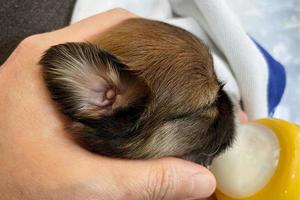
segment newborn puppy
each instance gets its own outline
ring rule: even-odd
[[[112,28],[100,36],[97,42],[98,46],[87,43],[67,43],[54,46],[46,51],[40,62],[43,67],[44,77],[52,97],[59,105],[63,113],[72,119],[72,123],[69,129],[78,143],[90,151],[112,157],[135,159],[145,159],[172,156],[190,160],[205,165],[209,165],[212,159],[230,145],[233,139],[235,130],[233,106],[229,98],[224,91],[214,72],[212,58],[207,47],[192,34],[180,28],[161,22],[143,19],[129,19]]]

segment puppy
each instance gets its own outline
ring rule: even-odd
[[[71,126],[67,127],[79,144],[88,150],[106,156],[133,159],[146,159],[173,156],[193,161],[203,165],[209,165],[214,157],[226,149],[232,142],[235,131],[233,105],[229,98],[222,89],[223,85],[218,81],[214,71],[212,57],[208,49],[200,40],[190,33],[180,28],[161,22],[144,19],[129,19],[110,29],[99,37],[96,45],[85,43],[67,43],[54,46],[46,51],[40,62],[43,67],[44,78],[51,95],[60,107],[62,112],[72,120]]]

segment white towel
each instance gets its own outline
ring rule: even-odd
[[[78,0],[75,6],[72,18],[72,23],[95,14],[106,11],[110,9],[118,7],[126,9],[138,15],[151,19],[161,20],[188,30],[201,39],[211,48],[213,56],[216,73],[219,79],[226,83],[224,88],[236,104],[242,100],[244,108],[250,119],[262,118],[273,112],[281,97],[285,86],[285,77],[284,71],[279,63],[275,62],[276,66],[271,68],[269,63],[270,59],[275,63],[273,59],[260,45],[258,49],[257,46],[244,30],[237,18],[227,5],[225,0],[212,1],[210,0],[116,0]],[[273,84],[277,81],[276,77],[282,79],[281,84]],[[277,72],[274,77],[270,72]],[[266,53],[268,57],[266,60]]]

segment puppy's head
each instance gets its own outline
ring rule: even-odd
[[[73,119],[71,130],[78,142],[86,148],[94,152],[110,156],[129,158],[154,158],[166,156],[175,156],[191,160],[205,165],[210,163],[212,158],[224,150],[231,142],[234,135],[234,115],[232,103],[222,88],[222,84],[217,79],[213,69],[212,57],[204,44],[191,34],[179,28],[164,23],[142,19],[131,19],[120,24],[101,36],[99,40],[99,47],[91,44],[81,43],[69,43],[55,46],[49,49],[41,60],[44,70],[45,79],[52,96],[60,105],[64,113]]]

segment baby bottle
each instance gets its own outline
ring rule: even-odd
[[[300,200],[300,126],[289,122],[277,119],[267,118],[241,125],[237,129],[236,138],[231,148],[214,160],[210,168],[217,180],[217,187],[216,196],[218,200]]]

